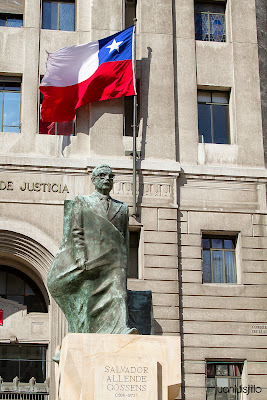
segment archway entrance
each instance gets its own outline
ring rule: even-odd
[[[0,325],[0,373],[0,399],[28,399],[43,400],[48,399],[49,387],[47,378],[51,375],[51,368],[48,353],[51,342],[51,333],[49,327],[49,297],[46,287],[46,276],[53,257],[42,245],[27,236],[8,231],[0,231],[0,318]]]
[[[37,284],[27,275],[21,271],[12,267],[4,265],[0,265],[0,297],[25,305],[27,308],[27,312],[47,312],[47,306],[43,295]]]

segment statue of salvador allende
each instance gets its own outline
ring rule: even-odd
[[[109,165],[100,165],[92,171],[92,181],[95,186],[95,190],[91,195],[77,196],[73,201],[65,201],[64,231],[61,246],[51,266],[48,276],[48,287],[51,294],[66,316],[70,332],[81,333],[138,334],[137,329],[128,327],[127,289],[126,284],[128,257],[128,205],[112,198],[109,194],[113,186],[114,175]]]

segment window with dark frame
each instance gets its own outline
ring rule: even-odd
[[[203,283],[237,283],[236,262],[236,246],[237,240],[236,236],[230,236],[202,235],[202,257]]]
[[[226,42],[225,16],[225,2],[213,1],[208,2],[200,1],[195,1],[195,39],[201,41]]]
[[[32,279],[22,272],[12,267],[0,265],[0,296],[3,298],[14,301],[27,306],[27,312],[47,312],[47,307],[43,296],[39,288]]]
[[[22,27],[23,25],[24,1],[25,2],[24,0],[0,0],[0,26],[7,27]]]
[[[227,144],[230,144],[230,136],[229,113],[229,92],[219,91],[214,91],[198,90],[198,122],[199,142],[202,143]]]
[[[0,26],[11,27],[22,27],[23,25],[23,14],[16,14],[4,13],[0,13]]]
[[[133,26],[134,22],[133,21],[136,17],[136,8],[137,0],[125,0],[125,29],[131,26]]]
[[[0,131],[3,132],[21,132],[20,118],[21,88],[21,77],[0,76]]]
[[[129,278],[138,279],[138,271],[139,265],[138,261],[139,255],[139,250],[140,232],[138,231],[129,231],[129,263],[127,277]]]
[[[55,1],[51,0],[49,1],[43,0],[42,17],[42,29],[58,30],[71,31],[75,31],[75,1],[70,0],[62,1],[64,0],[59,1]]]
[[[38,383],[43,383],[46,379],[46,358],[47,346],[41,345],[19,344],[7,344],[1,345],[0,343],[0,375],[4,382],[12,382],[15,377],[17,376],[21,382],[28,383],[31,378],[34,377]]]
[[[206,400],[241,400],[242,396],[242,391],[240,391],[240,387],[242,383],[243,362],[232,362],[234,363],[226,362],[216,362],[212,361],[210,362],[206,362]]]

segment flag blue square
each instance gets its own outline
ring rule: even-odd
[[[99,61],[99,65],[105,62],[119,61],[128,60],[132,60],[133,48],[133,32],[134,28],[133,26],[123,31],[103,39],[99,40],[99,55],[98,53]]]

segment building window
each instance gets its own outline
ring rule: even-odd
[[[236,237],[224,236],[213,236],[203,235],[202,240],[203,276],[203,283],[237,283],[236,266]]]
[[[125,29],[133,25],[134,23],[133,21],[136,17],[136,6],[137,0],[125,0]]]
[[[27,306],[27,312],[47,312],[47,307],[43,296],[39,288],[32,279],[22,272],[11,267],[2,265],[0,268],[0,296],[3,298],[14,301]]]
[[[42,28],[45,29],[55,30],[74,31],[75,29],[75,1],[47,1],[43,0],[42,21]]]
[[[206,400],[241,400],[242,396],[242,390],[240,390],[242,383],[242,379],[243,363],[229,363],[223,362],[219,363],[213,362],[206,362]]]
[[[139,250],[140,232],[138,231],[130,231],[129,234],[129,260],[128,275],[127,273],[128,278],[131,278],[138,279],[138,269],[139,267],[138,262],[139,254]]]
[[[228,144],[230,143],[229,114],[229,93],[221,91],[210,91],[198,90],[198,121],[199,141],[205,143]]]
[[[35,345],[13,344],[7,344],[3,345],[0,345],[0,375],[4,382],[12,382],[15,377],[18,377],[20,382],[27,383],[33,377],[40,383],[44,382],[46,378],[46,353],[47,349],[46,346]]]
[[[21,90],[21,78],[0,76],[0,114],[1,132],[20,132],[20,112]]]
[[[23,15],[21,14],[14,14],[4,13],[0,13],[0,26],[13,27],[22,27],[23,25]]]
[[[207,41],[224,42],[226,41],[225,26],[225,3],[216,1],[211,2],[207,2],[197,1],[195,4],[195,40]]]
[[[24,0],[0,0],[0,26],[11,27],[22,27],[23,23],[24,4]]]

